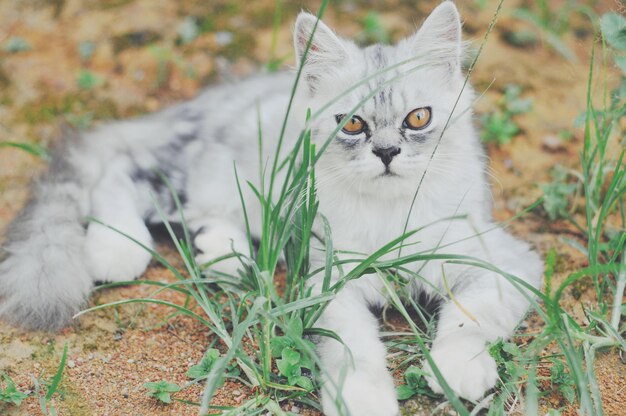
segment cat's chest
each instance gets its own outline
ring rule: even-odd
[[[406,231],[417,229],[433,221],[436,208],[431,206],[411,206],[411,200],[390,200],[366,198],[351,198],[345,197],[327,201],[320,199],[320,213],[326,217],[331,227],[334,247],[337,249],[358,252],[369,254],[401,236]],[[419,238],[412,238],[408,241],[435,240],[435,226],[432,230],[425,229],[419,232]]]

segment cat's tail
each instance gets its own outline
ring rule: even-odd
[[[54,157],[47,174],[33,186],[31,199],[23,210],[8,228],[4,247],[0,248],[0,318],[19,326],[36,329],[57,329],[66,324],[85,302],[93,285],[83,258],[85,231],[83,220],[89,201],[85,178],[72,161],[71,156]],[[68,138],[56,153],[62,153],[71,147],[70,142],[77,142]]]
[[[157,114],[123,122],[117,122],[82,135],[67,133],[56,150],[48,171],[31,189],[31,199],[24,209],[8,227],[4,244],[0,249],[0,318],[22,327],[53,330],[68,324],[73,316],[85,305],[94,282],[129,281],[141,275],[151,259],[151,253],[144,248],[152,246],[152,239],[145,220],[156,221],[150,194],[154,194],[164,209],[175,209],[170,193],[159,188],[161,183],[155,169],[173,180],[177,192],[183,192],[185,184],[186,146],[199,138],[205,102],[201,95],[197,100],[165,110]]]

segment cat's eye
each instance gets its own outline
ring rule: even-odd
[[[417,130],[422,129],[429,125],[431,118],[431,107],[422,107],[413,110],[405,118],[403,123],[403,127],[408,129]]]
[[[363,119],[358,116],[354,115],[347,121],[342,129],[343,132],[349,135],[355,135],[363,133],[366,129],[367,125]],[[340,124],[345,117],[345,114],[339,114],[335,116],[335,117],[337,123]]]

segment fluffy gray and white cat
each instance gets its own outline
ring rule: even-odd
[[[408,230],[421,228],[404,251],[440,247],[439,252],[477,257],[538,287],[543,267],[539,256],[526,245],[492,224],[489,188],[485,176],[485,158],[473,125],[471,108],[474,96],[470,88],[463,88],[461,26],[457,10],[452,2],[444,2],[431,13],[418,32],[394,46],[375,45],[362,49],[319,22],[303,66],[292,118],[287,126],[285,152],[304,127],[306,108],[322,112],[311,124],[312,142],[323,143],[340,122],[344,124],[315,167],[320,209],[332,227],[335,249],[368,254],[402,234],[408,216]],[[259,179],[257,108],[265,141],[265,154],[273,153],[294,80],[293,72],[254,77],[238,83],[210,88],[194,99],[154,115],[107,125],[80,137],[68,138],[54,159],[47,174],[34,187],[31,201],[9,227],[0,265],[0,314],[8,321],[27,327],[53,329],[64,326],[85,303],[95,281],[125,281],[142,275],[151,255],[127,238],[85,218],[90,215],[151,247],[152,239],[146,224],[160,222],[149,196],[152,190],[173,213],[173,204],[154,171],[163,171],[183,198],[185,211],[202,262],[247,246],[242,212],[232,167],[235,160],[241,178],[257,183]],[[452,389],[465,399],[478,399],[497,382],[496,364],[485,348],[490,341],[510,335],[530,304],[525,296],[506,279],[483,268],[439,261],[411,265],[427,282],[412,280],[412,292],[441,299],[436,336],[430,350],[434,361]],[[330,304],[316,325],[336,332],[345,344],[326,338],[317,345],[325,380],[321,399],[326,414],[394,415],[399,413],[393,380],[386,367],[385,348],[378,335],[378,321],[369,309],[384,305],[388,301],[378,276],[368,275],[347,284]],[[302,58],[316,22],[316,17],[302,12],[297,19],[294,38],[297,58]],[[246,195],[250,218],[259,218],[253,194]],[[445,295],[443,273],[447,284],[461,308]],[[443,391],[433,376],[428,381],[435,392]],[[421,180],[420,190],[411,211],[415,189]],[[359,108],[349,120],[345,119],[354,107]],[[323,253],[312,262],[323,263]],[[310,284],[318,291],[319,279]],[[221,267],[235,268],[234,262]]]

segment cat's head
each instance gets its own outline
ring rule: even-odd
[[[295,25],[294,40],[297,60],[303,63],[297,97],[301,112],[303,106],[309,107],[316,116],[311,125],[313,140],[319,146],[332,136],[330,143],[318,165],[323,180],[351,183],[362,189],[369,189],[373,192],[397,190],[402,193],[407,185],[415,184],[428,164],[429,169],[445,169],[441,165],[450,162],[452,156],[463,153],[468,144],[454,143],[465,140],[475,141],[471,118],[472,91],[464,86],[464,76],[461,69],[462,44],[460,17],[453,3],[444,2],[434,10],[416,33],[393,46],[373,45],[362,49],[352,42],[338,37],[332,30],[314,16],[306,13],[300,14]],[[445,162],[439,155],[430,160],[436,146],[439,153],[447,155]]]

